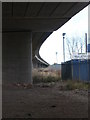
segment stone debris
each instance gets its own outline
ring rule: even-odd
[[[27,89],[32,88],[32,84],[20,83],[17,83],[13,84],[13,85],[19,88],[22,88]]]
[[[48,83],[40,83],[36,84],[36,86],[41,87],[53,87],[55,84],[55,82],[52,82]]]

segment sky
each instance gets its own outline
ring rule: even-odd
[[[79,53],[81,50],[80,44],[81,45],[82,42],[82,51],[84,54],[85,50],[85,33],[88,33],[88,7],[87,7],[85,8],[73,17],[66,23],[60,28],[52,33],[45,41],[42,45],[39,51],[39,53],[41,57],[42,58],[47,62],[52,65],[52,64],[56,63],[60,64],[64,61],[63,54],[63,38],[62,33],[66,33],[64,41],[65,49],[65,61],[71,60],[70,59],[69,49],[71,52],[71,49],[73,45],[72,41],[76,40],[78,43],[78,45]],[[67,44],[70,43],[69,45]],[[71,44],[71,48],[70,46]],[[79,50],[79,46],[80,48]]]

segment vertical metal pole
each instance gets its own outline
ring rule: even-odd
[[[90,22],[88,22],[88,46],[87,51],[89,55],[90,53]],[[90,13],[90,5],[89,3],[88,10]],[[88,20],[90,20],[90,14],[88,14]]]
[[[89,73],[88,71],[89,79],[90,82],[90,21],[89,23],[90,19],[90,3],[88,6],[88,46],[87,50],[88,54],[88,67],[89,71],[88,69]],[[90,87],[89,88],[90,90]],[[89,99],[90,99],[90,98],[89,97]],[[89,103],[89,105],[90,105],[90,104]],[[90,109],[89,108],[89,110],[90,110]]]
[[[86,54],[87,52],[87,33],[85,33],[85,37],[86,49]]]
[[[65,63],[65,53],[64,42],[64,35],[63,38],[63,59]]]
[[[56,51],[56,63],[58,64],[57,54],[58,54]]]
[[[63,35],[63,59],[65,63],[65,46],[64,42],[65,36],[66,33],[61,34]]]
[[[0,119],[2,119],[2,2],[0,2]]]

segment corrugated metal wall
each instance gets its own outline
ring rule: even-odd
[[[71,69],[72,65],[71,67],[71,61],[67,61],[67,62],[61,64],[61,72],[62,80],[72,79],[72,72],[71,74],[72,71],[72,67]]]
[[[90,60],[82,60],[84,61],[80,60],[72,60],[64,63],[62,63],[61,67],[62,65],[61,69],[62,67],[61,71],[62,69],[62,75],[61,73],[62,77],[62,80],[72,79],[73,80],[86,81],[86,82],[89,81],[90,83]]]
[[[79,80],[79,60],[72,60],[72,74],[73,80]]]
[[[80,74],[79,72],[80,76],[80,81],[89,81],[89,70],[88,61],[86,60],[84,61],[80,61],[80,65],[79,63],[80,69]]]
[[[90,59],[88,62],[88,68],[89,70],[88,69],[89,79],[89,83],[90,81]]]

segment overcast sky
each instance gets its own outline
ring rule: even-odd
[[[84,41],[85,39],[85,33],[88,33],[88,7],[85,8],[76,15],[69,20],[69,21],[56,31],[53,32],[46,40],[42,45],[39,52],[41,57],[47,62],[50,64],[59,63],[59,65],[62,61],[63,63],[63,40],[62,33],[66,33],[65,37],[65,41],[67,39],[72,40],[72,38],[76,39],[76,38],[80,39]],[[69,56],[70,58],[68,51],[68,49],[65,49],[65,61],[69,60]],[[67,45],[67,43],[65,43],[65,48]],[[57,55],[56,57],[56,53],[57,51]],[[83,49],[84,51],[84,46]]]

